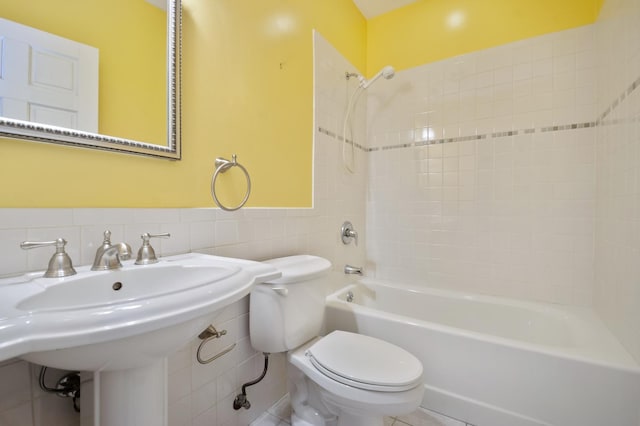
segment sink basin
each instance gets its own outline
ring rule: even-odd
[[[14,357],[20,357],[35,363],[63,369],[98,371],[119,370],[143,366],[163,357],[184,346],[208,326],[218,311],[247,295],[255,284],[277,277],[279,272],[267,265],[250,261],[192,253],[184,255],[166,257],[154,265],[134,265],[132,261],[124,262],[123,268],[111,271],[90,271],[89,266],[77,268],[78,275],[62,278],[43,278],[40,273],[32,273],[17,277],[0,280],[0,361]]]
[[[82,274],[73,276],[56,285],[51,285],[42,292],[29,297],[18,303],[17,309],[32,312],[38,312],[56,310],[69,310],[93,308],[103,306],[109,306],[167,295],[204,285],[208,285],[229,278],[240,271],[239,267],[230,267],[191,265],[187,265],[176,263],[163,263],[157,266],[128,268],[118,270],[97,272],[90,274]]]

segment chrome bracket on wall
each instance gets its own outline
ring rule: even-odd
[[[217,354],[207,359],[202,359],[201,355],[201,351],[204,345],[208,342],[213,339],[219,338],[227,334],[226,330],[217,331],[213,325],[209,325],[209,327],[202,332],[198,336],[202,341],[198,347],[197,351],[196,356],[197,361],[201,364],[208,364],[224,355],[234,349],[237,343],[230,345]]]

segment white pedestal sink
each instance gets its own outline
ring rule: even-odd
[[[78,268],[78,275],[62,278],[41,278],[39,274],[29,274],[19,277],[0,280],[0,328],[3,338],[0,344],[0,360],[17,357],[39,364],[63,369],[94,371],[94,426],[166,426],[167,382],[166,357],[185,345],[207,327],[212,314],[247,295],[255,284],[276,278],[280,275],[273,267],[256,262],[198,254],[187,254],[163,258],[158,264],[141,266],[126,261],[121,270],[93,272],[87,267]]]

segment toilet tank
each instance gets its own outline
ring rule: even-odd
[[[332,264],[321,256],[299,255],[269,260],[264,262],[277,268],[282,274],[281,278],[255,286],[250,295],[250,337],[252,346],[258,351],[271,353],[284,352],[295,348],[317,336],[321,329],[324,317],[326,284]]]

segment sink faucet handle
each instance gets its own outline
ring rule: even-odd
[[[111,231],[106,229],[103,233],[103,241],[101,245],[101,246],[97,249],[102,251],[103,252],[107,250],[112,247],[111,240]]]
[[[170,233],[153,234],[145,233],[140,236],[143,242],[137,254],[137,257],[135,263],[137,265],[144,265],[156,263],[158,262],[155,252],[153,248],[150,244],[150,238],[170,238]]]
[[[111,244],[110,238],[111,240],[111,234],[112,234],[110,230],[105,230],[103,233],[104,238],[103,240],[103,244]]]
[[[65,246],[68,242],[62,238],[51,241],[35,242],[25,241],[20,244],[21,248],[26,250],[49,246],[56,246],[56,251],[49,261],[48,267],[43,276],[49,278],[58,278],[75,275],[76,271],[73,267],[72,262],[65,250]]]
[[[170,233],[167,233],[153,234],[146,233],[141,235],[141,237],[144,241],[145,236],[148,238],[168,238],[171,236]]]

